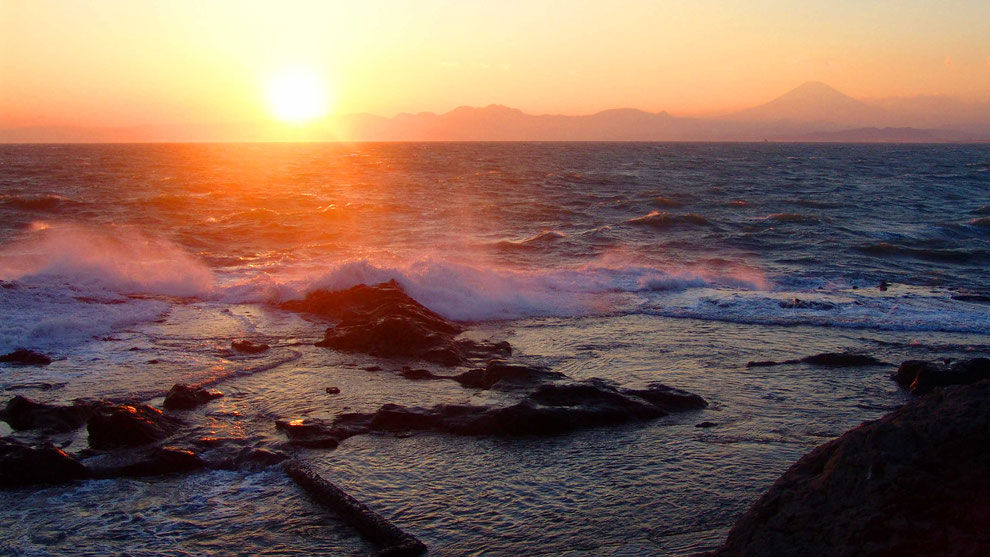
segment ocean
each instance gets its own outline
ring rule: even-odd
[[[0,404],[17,394],[54,404],[85,399],[141,400],[157,406],[172,384],[211,381],[226,396],[187,414],[188,439],[209,437],[220,448],[251,447],[288,451],[428,545],[431,555],[685,555],[717,547],[736,518],[793,462],[812,448],[897,407],[908,398],[888,376],[902,360],[990,355],[990,145],[574,143],[386,143],[328,144],[2,145],[0,161],[0,354],[27,347],[55,358],[45,367],[0,366]],[[414,382],[392,372],[397,362],[313,346],[331,322],[276,307],[316,289],[338,289],[394,279],[416,300],[445,317],[466,323],[469,337],[510,342],[516,361],[543,365],[577,379],[600,377],[629,388],[657,381],[704,396],[710,407],[633,425],[596,428],[553,437],[478,438],[431,434],[352,436],[335,449],[287,449],[275,420],[372,411],[387,402],[424,407],[443,402],[501,404],[512,394],[470,391],[450,382]],[[111,479],[0,491],[0,553],[24,555],[260,555],[365,554],[374,550],[355,531],[312,501],[276,467],[258,471],[226,470],[144,479]],[[781,361],[840,350],[872,355],[886,365],[826,369],[805,363],[746,368],[747,361]],[[231,350],[232,339],[269,343],[270,351],[247,355]],[[69,454],[86,449],[85,431],[59,438]]]

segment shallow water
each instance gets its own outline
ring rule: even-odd
[[[187,415],[192,436],[217,437],[234,446],[280,447],[274,420],[372,410],[386,402],[426,407],[439,402],[501,403],[513,395],[472,391],[450,382],[412,382],[390,372],[402,364],[312,347],[329,323],[275,309],[274,304],[319,287],[336,288],[396,278],[414,298],[449,318],[473,321],[471,336],[510,341],[521,360],[549,366],[574,378],[602,377],[631,388],[657,381],[702,395],[711,407],[638,425],[604,428],[548,439],[480,439],[438,435],[352,437],[334,451],[299,450],[298,456],[428,545],[432,554],[685,555],[717,545],[735,518],[801,454],[863,421],[878,417],[906,400],[888,375],[902,359],[985,356],[990,350],[990,305],[951,298],[954,294],[986,294],[990,280],[990,232],[982,222],[990,199],[990,148],[983,146],[710,145],[646,144],[310,144],[282,145],[0,146],[0,280],[0,352],[23,346],[51,353],[57,360],[45,368],[0,368],[5,399],[19,393],[44,401],[137,396],[157,405],[172,383],[212,380],[225,397]],[[275,469],[259,472],[217,472],[148,480],[109,480],[0,493],[8,525],[0,529],[0,550],[28,554],[363,554],[371,550],[354,532],[314,504]],[[890,365],[826,370],[802,364],[746,369],[747,360],[784,360],[839,349],[872,354]],[[273,345],[271,352],[248,356],[230,351],[230,341],[242,337]],[[70,451],[85,447],[84,436],[64,439]]]

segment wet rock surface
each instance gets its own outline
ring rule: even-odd
[[[52,360],[49,356],[35,351],[24,349],[18,349],[14,351],[0,356],[0,363],[9,363],[14,365],[33,366],[42,366],[50,364]]]
[[[701,409],[708,404],[699,396],[658,384],[640,390],[619,388],[599,379],[585,381],[554,382],[541,385],[519,402],[508,406],[498,407],[464,404],[440,404],[429,407],[409,407],[396,404],[385,404],[373,413],[343,413],[330,423],[307,420],[296,420],[300,434],[288,433],[287,426],[281,426],[291,438],[330,438],[341,440],[355,435],[378,432],[399,433],[429,431],[472,436],[502,436],[506,437],[552,435],[594,427],[645,421],[661,417],[673,412]]]
[[[558,372],[551,371],[546,368],[507,363],[503,360],[491,360],[482,368],[473,369],[451,378],[465,387],[485,390],[490,389],[508,389],[528,387],[545,381],[565,379],[564,375]]]
[[[90,474],[97,478],[138,477],[155,476],[189,472],[210,467],[208,463],[192,451],[173,447],[151,447],[151,448],[126,451],[117,451],[92,457],[83,462]]]
[[[58,484],[85,478],[90,475],[83,465],[60,449],[49,443],[34,447],[9,438],[0,438],[0,485],[11,487],[36,484]]]
[[[276,430],[282,431],[289,439],[291,444],[308,448],[336,448],[339,443],[339,437],[333,430],[329,423],[322,420],[310,419],[297,419],[293,420],[276,420]]]
[[[747,368],[797,364],[803,363],[813,365],[827,367],[860,367],[884,365],[884,362],[874,357],[867,355],[844,352],[837,352],[835,353],[823,353],[796,359],[781,361],[751,361],[746,364]]]
[[[9,400],[4,408],[0,413],[0,418],[7,422],[13,430],[31,430],[36,429],[47,432],[57,433],[73,431],[79,428],[85,423],[90,411],[86,405],[78,404],[67,406],[53,405],[36,402],[23,396],[18,395]]]
[[[222,393],[212,391],[199,387],[176,384],[167,393],[164,400],[163,405],[166,409],[177,410],[192,409],[207,403],[214,399],[222,397]]]
[[[975,358],[950,362],[936,362],[920,360],[909,360],[902,363],[893,377],[896,382],[909,390],[914,394],[925,394],[938,387],[969,384],[986,379],[990,379],[990,358]]]
[[[236,351],[248,354],[255,354],[264,352],[269,350],[270,346],[267,344],[259,343],[255,343],[249,340],[242,340],[238,341],[233,341],[231,344],[232,349]]]
[[[112,449],[120,447],[132,447],[151,443],[165,439],[174,433],[182,422],[175,417],[164,415],[161,411],[146,405],[130,405],[101,402],[95,405],[87,422],[87,428],[89,435],[89,446],[95,449]]]
[[[462,365],[472,359],[508,355],[512,350],[507,343],[492,344],[456,338],[464,330],[461,326],[438,315],[407,295],[395,280],[371,286],[361,284],[345,290],[333,291],[320,290],[307,294],[306,298],[281,304],[283,309],[317,314],[339,320],[339,324],[328,329],[323,340],[315,345],[347,352],[358,352],[381,357],[418,359],[447,366]]]
[[[972,385],[951,387],[922,396],[876,421],[866,423],[821,446],[799,460],[749,509],[731,530],[725,544],[715,555],[982,555],[990,543],[990,447],[990,379]]]

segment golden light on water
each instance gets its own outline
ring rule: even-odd
[[[290,123],[301,123],[315,119],[327,114],[329,100],[325,85],[314,72],[303,69],[292,69],[283,71],[272,78],[268,85],[268,99],[272,113],[278,120]]]

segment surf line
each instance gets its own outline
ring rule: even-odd
[[[383,556],[418,556],[427,553],[427,548],[420,540],[405,532],[334,484],[324,479],[309,467],[297,460],[290,460],[283,465],[287,475],[321,504],[331,509],[346,522],[357,529],[365,539],[384,548],[378,555]]]

